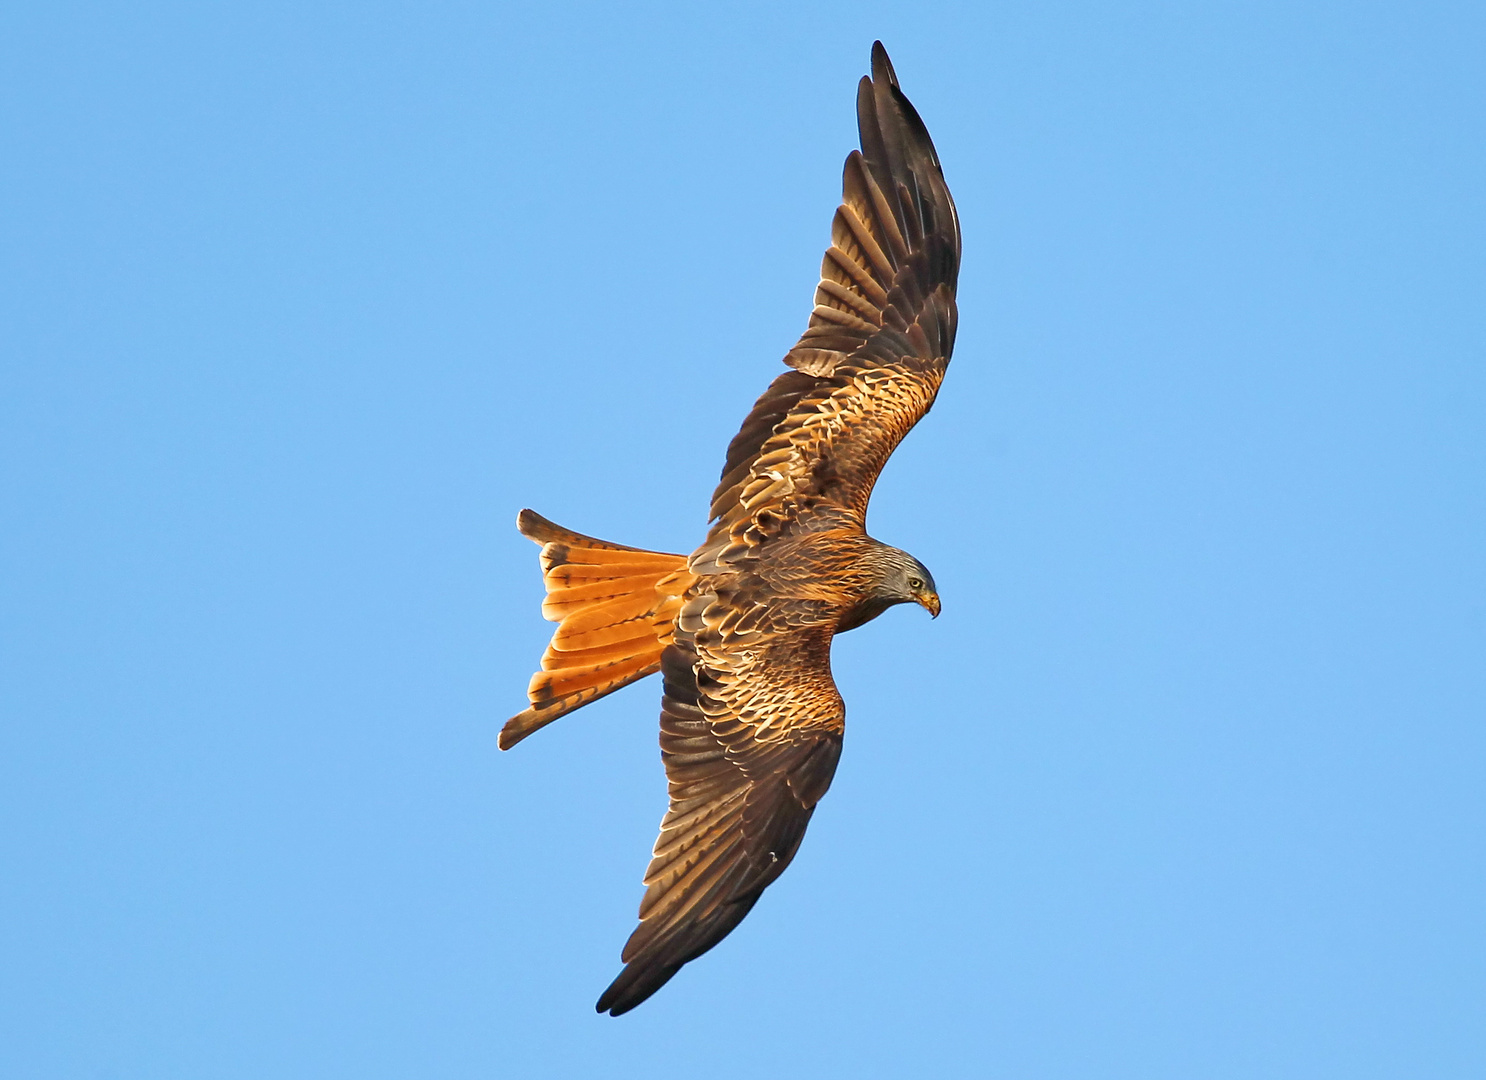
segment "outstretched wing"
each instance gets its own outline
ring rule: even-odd
[[[709,593],[689,603],[676,639],[661,655],[665,683],[661,723],[661,747],[669,782],[670,801],[646,876],[639,924],[621,954],[626,966],[597,1002],[598,1011],[619,1015],[642,1003],[681,968],[727,936],[792,860],[816,805],[830,785],[841,750],[845,711],[829,672],[830,623],[819,622],[820,608],[808,601],[768,609]]]
[[[863,519],[875,480],[898,443],[931,406],[950,358],[956,329],[955,291],[960,255],[960,234],[957,214],[930,137],[902,90],[880,41],[872,49],[872,76],[860,82],[857,107],[861,148],[845,160],[842,204],[837,210],[808,329],[784,359],[793,370],[777,377],[753,408],[731,445],[711,509],[714,527],[690,564],[695,573],[717,573],[738,553],[776,536],[822,505],[848,511]]]

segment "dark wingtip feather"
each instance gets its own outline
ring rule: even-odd
[[[861,153],[868,163],[874,163],[880,168],[887,163],[887,153],[877,111],[873,80],[864,75],[859,82],[857,101],[858,130]]]
[[[596,1012],[619,1016],[632,1010],[645,1001],[666,984],[680,969],[680,965],[655,966],[651,965],[629,964],[620,973],[601,996],[595,1006]]]
[[[897,78],[891,62],[886,50],[881,41],[877,40],[873,44],[871,52],[871,63],[874,81],[884,80],[894,87],[898,86]]]

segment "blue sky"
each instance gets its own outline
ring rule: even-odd
[[[0,30],[0,867],[0,1074],[21,1078],[758,1076],[1096,1078],[1480,1077],[1486,1062],[1486,65],[1486,15],[1468,3],[606,6],[279,4],[13,6]],[[933,568],[945,615],[901,608],[837,642],[836,673],[850,713],[844,760],[795,864],[735,934],[632,1015],[597,1018],[591,1004],[615,973],[664,799],[652,681],[581,711],[504,755],[494,743],[546,641],[534,547],[512,527],[521,506],[600,537],[669,551],[695,546],[728,438],[804,326],[872,38],[881,37],[936,140],[964,220],[959,346],[939,403],[886,469],[870,526]]]

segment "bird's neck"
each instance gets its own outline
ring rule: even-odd
[[[842,633],[860,626],[872,620],[892,606],[903,601],[876,596],[868,596],[847,610],[837,625],[836,633]]]

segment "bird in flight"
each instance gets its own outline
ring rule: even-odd
[[[598,1000],[597,1011],[619,1016],[645,1001],[678,971],[730,933],[793,859],[817,803],[829,788],[840,756],[846,710],[829,671],[831,640],[899,603],[917,603],[937,617],[941,606],[932,575],[915,557],[869,537],[864,522],[873,485],[893,450],[933,403],[951,355],[957,320],[955,293],[961,246],[957,214],[927,130],[902,90],[880,41],[856,94],[860,145],[845,161],[842,203],[836,212],[808,327],[731,442],[712,502],[708,536],[689,557],[607,543],[560,527],[527,509],[519,514],[518,529],[539,544],[546,591],[543,615],[559,624],[529,685],[530,706],[505,724],[498,741],[505,750],[557,718],[658,670],[663,678],[660,743],[670,797],[645,878],[638,925],[622,951],[623,969]]]

